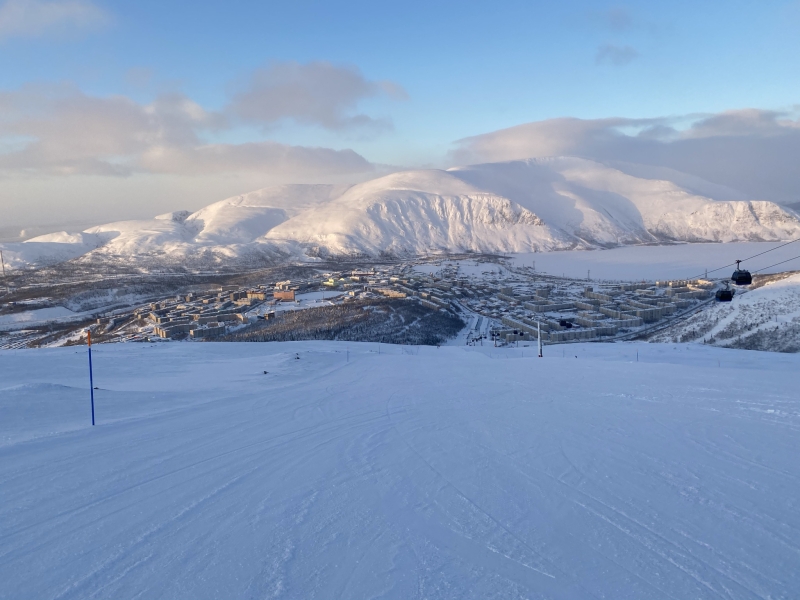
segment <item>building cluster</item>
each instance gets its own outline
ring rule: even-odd
[[[199,295],[192,293],[152,303],[135,311],[136,316],[149,320],[153,325],[153,332],[157,337],[168,339],[183,337],[194,339],[219,337],[224,334],[230,327],[248,323],[258,318],[246,315],[252,309],[272,298],[273,293],[263,288],[244,290],[231,289],[220,290],[216,293]],[[266,319],[275,313],[266,313]]]
[[[475,335],[487,324],[492,324],[497,338],[503,342],[536,340],[539,331],[544,342],[555,343],[611,337],[648,327],[713,297],[714,282],[704,280],[692,280],[590,285],[587,281],[543,276],[521,269],[494,268],[489,264],[482,273],[466,272],[456,263],[449,263],[434,273],[426,274],[408,270],[391,276],[371,290],[392,297],[417,297],[423,304],[435,309],[455,307],[479,315]]]
[[[589,340],[606,336],[612,336],[657,323],[712,296],[713,283],[708,280],[659,282],[655,284],[637,283],[595,287],[585,286],[580,294],[562,292],[558,297],[552,297],[552,287],[545,287],[535,290],[534,294],[515,293],[513,289],[499,295],[511,305],[511,310],[501,317],[501,322],[504,327],[497,331],[498,336],[506,341],[537,339],[537,332],[541,331],[542,340],[552,343],[580,340]]]
[[[665,320],[712,297],[714,284],[704,280],[606,284],[537,274],[526,268],[508,268],[493,262],[472,261],[408,262],[337,272],[311,272],[305,280],[288,280],[250,288],[221,288],[206,293],[190,293],[156,302],[136,309],[132,323],[140,324],[135,335],[175,339],[212,339],[259,319],[275,317],[276,311],[310,308],[319,304],[380,297],[414,300],[433,310],[455,310],[465,316],[475,315],[467,341],[481,339],[491,331],[501,343],[536,340],[539,331],[544,342],[553,343],[609,338],[634,332]],[[113,319],[108,322],[107,331],[118,327],[119,323]]]

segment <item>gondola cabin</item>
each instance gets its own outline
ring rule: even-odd
[[[733,298],[734,291],[730,289],[718,289],[715,295],[716,301],[721,302],[731,302]]]
[[[752,282],[752,277],[749,271],[740,269],[739,267],[741,260],[736,261],[737,266],[736,270],[732,273],[731,281],[736,285],[750,285]]]

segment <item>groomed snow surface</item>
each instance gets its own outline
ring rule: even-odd
[[[121,344],[94,347],[98,427],[90,428],[85,347],[0,352],[0,597],[9,599],[166,598],[391,598],[708,599],[795,598],[800,588],[800,395],[796,392],[800,356],[667,344],[603,344],[548,347],[542,360],[527,349],[406,347],[308,342],[276,344]]]

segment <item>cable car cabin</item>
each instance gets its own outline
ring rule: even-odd
[[[715,295],[716,301],[721,302],[731,302],[733,298],[734,291],[730,289],[718,289]]]
[[[752,277],[749,271],[745,270],[740,270],[736,269],[732,275],[731,279],[735,285],[750,285],[752,282]]]
[[[752,282],[752,277],[749,271],[745,270],[741,270],[739,267],[740,260],[736,261],[737,266],[736,270],[732,273],[731,281],[736,285],[750,285]]]

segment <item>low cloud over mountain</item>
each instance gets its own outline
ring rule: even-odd
[[[740,190],[750,198],[763,199],[786,204],[800,202],[800,171],[797,167],[797,158],[800,154],[800,121],[795,113],[747,109],[708,115],[691,115],[683,117],[642,119],[614,118],[589,120],[572,118],[561,118],[534,122],[459,140],[450,156],[455,163],[493,162],[533,157],[571,155],[606,162],[628,162],[669,168],[700,177],[712,182]]]

